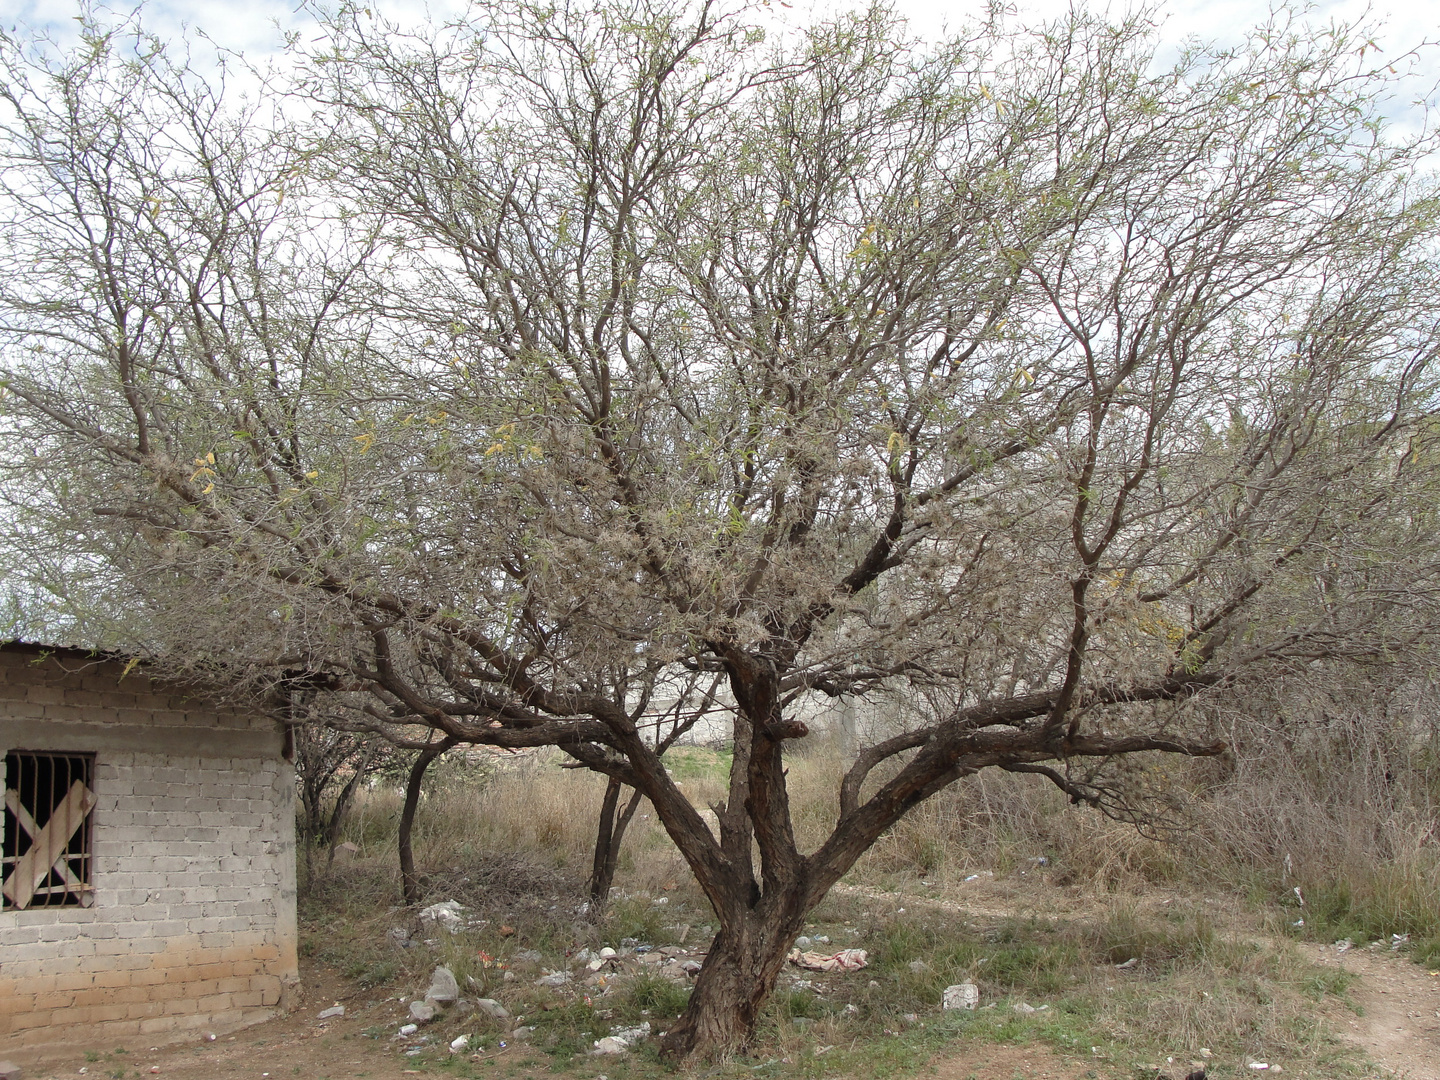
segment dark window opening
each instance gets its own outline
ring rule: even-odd
[[[90,906],[93,902],[91,838],[91,815],[96,799],[93,789],[93,756],[12,750],[5,755],[3,847],[0,851],[4,882],[0,886],[0,908],[13,909],[59,906]]]

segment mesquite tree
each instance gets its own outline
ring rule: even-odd
[[[990,22],[933,47],[908,41],[884,12],[844,16],[769,43],[737,13],[659,0],[544,6],[495,0],[455,25],[407,37],[357,8],[328,17],[324,39],[263,95],[233,102],[151,44],[93,26],[73,58],[5,42],[4,274],[7,550],[49,605],[32,616],[260,696],[298,680],[328,720],[420,749],[429,741],[550,746],[649,799],[715,911],[720,929],[666,1052],[678,1059],[744,1048],[803,919],[888,827],[930,795],[986,767],[1036,774],[1081,802],[1142,821],[1149,808],[1120,765],[1132,754],[1222,752],[1200,704],[1321,661],[1378,664],[1429,639],[1436,563],[1432,510],[1437,209],[1419,169],[1430,146],[1388,138],[1369,104],[1386,84],[1344,32],[1308,39],[1274,23],[1234,52],[1193,51],[1160,66],[1142,26],[1078,16],[1032,31]],[[843,776],[828,837],[802,851],[787,806],[785,753],[834,699],[880,714]],[[666,775],[659,753],[698,723],[726,725],[735,750],[727,794],[708,820]]]

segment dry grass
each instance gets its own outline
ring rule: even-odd
[[[876,904],[857,892],[833,896],[814,916],[813,932],[870,949],[874,981],[841,976],[824,996],[782,985],[762,1027],[766,1055],[809,1063],[812,1043],[849,1045],[845,1058],[824,1063],[856,1076],[887,1075],[919,1064],[951,1039],[1039,1041],[1086,1056],[1094,1045],[1117,1066],[1207,1046],[1231,1056],[1278,1056],[1330,1078],[1362,1074],[1329,1037],[1324,1018],[1344,996],[1344,980],[1313,968],[1279,933],[1258,944],[1257,926],[1293,933],[1280,864],[1220,840],[1239,812],[1255,813],[1255,792],[1212,784],[1183,846],[1152,840],[1090,811],[1077,811],[1046,786],[1013,776],[979,776],[926,803],[883,839],[850,874],[851,885],[983,902],[977,908],[1027,908],[1061,918],[956,915],[953,908],[901,899]],[[612,909],[600,924],[578,915],[603,782],[542,757],[500,768],[437,771],[416,818],[416,857],[427,878],[428,900],[455,899],[469,907],[477,928],[424,949],[396,949],[388,931],[412,917],[398,909],[394,849],[400,794],[382,785],[361,795],[345,831],[361,856],[312,882],[304,913],[307,949],[364,983],[409,987],[442,960],[489,993],[517,994],[479,959],[535,949],[553,967],[580,945],[674,938],[679,922],[700,926],[709,914],[678,853],[644,805],[627,834]],[[1361,913],[1378,930],[1437,917],[1435,866],[1425,834],[1412,832],[1405,859],[1335,878],[1344,896],[1306,885],[1307,923],[1326,932]],[[790,761],[792,803],[802,846],[814,847],[832,822],[843,758],[819,739],[813,750]],[[529,1010],[545,1016],[547,1047],[563,1059],[585,1048],[597,1013],[561,996]],[[672,772],[698,807],[722,798],[728,758],[714,751],[684,748],[672,760]],[[675,988],[648,984],[617,988],[616,1016],[670,1014],[680,1000],[650,1000]],[[969,976],[995,1008],[958,1018],[937,1011],[943,987]],[[1210,901],[1238,883],[1250,891],[1252,907]],[[1338,844],[1311,852],[1311,865],[1330,865],[1351,850]],[[998,875],[981,896],[962,879],[981,869]],[[1019,1001],[1051,1008],[1025,1016],[1009,1009]],[[917,1028],[903,1018],[913,1013],[933,1019]],[[1122,972],[1114,967],[1133,956],[1138,965]],[[672,903],[658,908],[650,899],[663,893]],[[536,997],[526,974],[522,994]]]
[[[1331,1076],[1358,1075],[1329,1036],[1319,1000],[1343,1001],[1344,978],[1311,967],[1284,937],[1368,939],[1409,932],[1417,960],[1440,962],[1440,870],[1434,822],[1435,757],[1422,740],[1391,742],[1383,764],[1319,731],[1284,751],[1251,744],[1228,763],[1200,762],[1175,770],[1174,784],[1190,796],[1181,843],[1164,842],[1069,803],[1042,781],[1004,774],[973,776],[917,808],[860,860],[847,881],[866,888],[974,902],[978,893],[963,879],[985,869],[997,875],[982,898],[993,908],[1027,909],[1063,918],[977,922],[844,896],[834,896],[814,915],[817,931],[870,948],[877,986],[848,983],[835,1001],[781,989],[763,1029],[770,1049],[781,1057],[815,1039],[863,1045],[910,1013],[934,1009],[945,984],[974,977],[997,1010],[888,1042],[872,1063],[878,1076],[909,1053],[921,1060],[937,1038],[1039,1039],[1063,1050],[1100,1046],[1117,1061],[1187,1053],[1202,1044],[1236,1055],[1283,1056]],[[540,756],[500,768],[441,770],[432,778],[416,822],[416,855],[432,899],[455,898],[492,921],[446,960],[484,982],[474,957],[523,944],[557,960],[579,944],[627,938],[663,940],[675,918],[649,900],[664,893],[697,924],[710,917],[683,861],[644,804],[625,839],[611,914],[598,926],[578,917],[604,781]],[[394,850],[401,795],[383,785],[361,795],[344,832],[361,857],[313,883],[307,909],[311,946],[354,976],[371,983],[417,980],[434,960],[385,945],[398,889]],[[791,799],[801,848],[814,849],[832,824],[844,759],[837,746],[819,738],[788,762]],[[680,747],[668,760],[681,789],[702,809],[724,797],[729,757],[713,750]],[[557,1026],[556,1047],[580,1046],[593,1019],[576,1012],[568,1036]],[[1011,1001],[1049,1002],[1052,1010],[1026,1017],[1009,1012]],[[491,936],[502,923],[517,931],[504,941]],[[1114,964],[1137,958],[1135,970],[1117,973]],[[861,1009],[857,1017],[838,1011],[847,1002]],[[664,988],[639,987],[637,1001]],[[857,1057],[855,1075],[871,1069]]]
[[[1220,770],[1212,761],[1177,770],[1175,785],[1190,796],[1178,842],[1150,838],[1092,811],[1071,807],[1060,793],[1038,779],[998,773],[973,776],[919,806],[875,845],[850,874],[850,882],[902,889],[917,879],[944,890],[981,869],[1004,875],[1044,859],[1049,880],[1099,893],[1125,892],[1156,885],[1226,890],[1247,895],[1274,913],[1276,928],[1306,917],[1307,928],[1320,936],[1411,934],[1424,950],[1440,950],[1440,856],[1435,819],[1435,753],[1423,739],[1390,748],[1383,764],[1322,732],[1282,754],[1253,746]],[[501,767],[437,770],[419,810],[415,832],[416,862],[429,874],[450,877],[480,863],[529,864],[579,880],[588,872],[603,780],[589,773],[558,768],[559,758],[539,755]],[[819,738],[790,761],[789,780],[798,841],[806,851],[819,845],[833,822],[843,759],[836,743]],[[642,805],[625,838],[617,884],[624,890],[657,892],[684,886],[690,875],[648,806]],[[393,861],[400,792],[382,785],[360,795],[344,832],[368,863]],[[701,747],[672,751],[672,773],[701,810],[724,797],[728,756]],[[1302,913],[1292,891],[1298,884],[1307,903]]]

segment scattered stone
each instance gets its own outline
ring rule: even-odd
[[[1012,1010],[1017,1013],[1024,1014],[1034,1014],[1037,1010],[1033,1006],[1023,1002],[1012,1003]]]
[[[443,1004],[454,1002],[459,996],[459,987],[455,976],[449,968],[444,966],[438,966],[432,974],[430,985],[425,995],[426,1000]]]
[[[571,981],[573,977],[570,972],[562,970],[546,974],[536,980],[536,985],[555,987],[562,986]]]
[[[699,974],[702,969],[701,963],[692,959],[683,962],[680,966],[682,971],[686,974],[693,977]]]
[[[452,1007],[452,1012],[455,1017],[462,1017],[468,1015],[475,1010],[475,1006],[467,999],[462,998],[456,1000]]]
[[[942,1004],[944,1009],[948,1010],[961,1009],[973,1012],[979,1005],[979,991],[976,985],[968,981],[963,983],[949,986],[943,992]]]
[[[433,1020],[438,1012],[436,1006],[424,1001],[412,1001],[409,1006],[409,1015],[416,1024],[424,1024]]]
[[[517,981],[518,977],[512,970],[506,970],[503,975],[502,981],[507,982],[512,982]]]
[[[7,1060],[8,1061],[0,1061],[0,1080],[21,1080],[21,1071],[18,1066]]]
[[[480,998],[475,1001],[476,1008],[494,1018],[502,1020],[509,1018],[510,1014],[500,1002],[494,999],[486,998]]]
[[[506,937],[512,936],[516,933],[516,929],[512,926],[507,925],[503,925],[498,929],[499,936]]]
[[[536,950],[527,949],[518,951],[515,955],[515,960],[527,963],[539,963],[543,958],[542,954]]]
[[[1117,970],[1128,970],[1134,968],[1139,962],[1139,958],[1133,957],[1120,964],[1114,965]]]
[[[1354,946],[1354,942],[1349,938],[1345,938],[1334,942],[1334,948],[1337,953],[1344,953]]]
[[[461,932],[464,928],[464,921],[461,915],[465,908],[456,901],[448,900],[427,907],[419,913],[420,922],[427,926],[441,926],[453,935]]]
[[[333,852],[333,858],[336,863],[343,864],[353,863],[359,854],[359,846],[349,841],[336,845]]]
[[[333,1006],[322,1010],[317,1016],[317,1020],[326,1020],[345,1016],[345,1005],[337,1003]]]
[[[613,1037],[617,1038],[631,1045],[648,1038],[651,1032],[651,1024],[647,1021],[643,1021],[638,1025],[633,1027],[617,1029],[612,1032]]]
[[[636,1027],[618,1029],[610,1035],[594,1042],[592,1051],[597,1054],[610,1055],[623,1053],[650,1035],[651,1029],[649,1022],[645,1021]]]
[[[521,1026],[512,1030],[511,1034],[511,1038],[519,1042],[528,1041],[535,1030],[533,1026]]]
[[[916,960],[908,963],[908,970],[913,973],[920,974],[929,970],[929,965],[922,960]]]

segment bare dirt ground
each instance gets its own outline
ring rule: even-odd
[[[1386,948],[1350,948],[1340,953],[1334,946],[1304,945],[1304,952],[1317,963],[1339,967],[1360,977],[1349,993],[1363,1013],[1340,1027],[1340,1034],[1362,1047],[1368,1056],[1403,1080],[1440,1080],[1440,972],[1427,972]]]
[[[27,1080],[58,1080],[80,1076],[93,1080],[160,1076],[178,1080],[398,1080],[435,1073],[434,1066],[422,1069],[391,1036],[408,1017],[393,991],[363,989],[325,965],[307,962],[302,968],[304,991],[290,1015],[211,1042],[196,1042],[155,1049],[99,1047],[32,1065],[23,1071]],[[1339,952],[1334,946],[1301,945],[1315,963],[1338,967],[1359,976],[1348,992],[1359,1014],[1342,1013],[1332,1019],[1340,1031],[1397,1080],[1440,1080],[1440,973],[1429,973],[1388,948],[1353,947]],[[936,1058],[924,1073],[941,1080],[1075,1080],[1094,1075],[1099,1063],[1062,1057],[1039,1045],[968,1045],[963,1052]],[[957,901],[841,887],[846,891],[886,905],[935,906],[978,917],[1017,914],[1009,889],[978,889]],[[485,1075],[526,1080],[551,1075],[548,1059],[522,1045],[475,1055],[470,1059]],[[339,1002],[346,1006],[345,1017],[320,1022],[317,1013]],[[604,1068],[577,1072],[577,1076],[599,1076]],[[1072,906],[1077,911],[1086,905],[1077,897]]]
[[[433,1071],[420,1069],[390,1037],[407,1018],[405,1007],[381,990],[363,990],[327,966],[302,961],[302,994],[290,1015],[208,1042],[198,1041],[150,1050],[129,1046],[123,1054],[111,1048],[99,1048],[24,1069],[25,1080],[68,1080],[83,1075],[87,1080],[156,1075],[174,1080],[301,1080],[404,1080]],[[537,1076],[548,1073],[540,1056],[522,1047],[486,1054],[497,1066],[494,1076]],[[347,1011],[343,1018],[318,1021],[317,1012],[343,1002]]]

